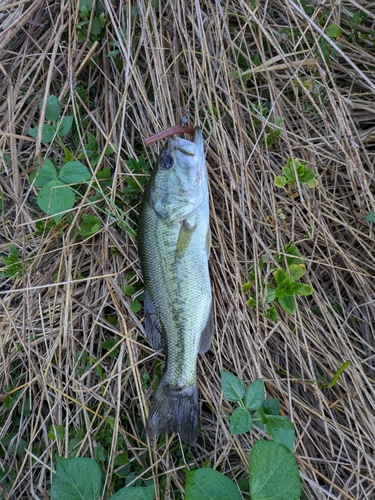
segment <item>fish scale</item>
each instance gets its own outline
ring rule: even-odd
[[[146,333],[151,345],[158,350],[164,346],[166,353],[166,369],[152,406],[147,426],[148,435],[153,438],[163,433],[179,432],[182,439],[191,444],[196,441],[198,430],[198,400],[196,370],[198,353],[208,350],[213,335],[212,296],[208,265],[210,240],[208,187],[201,129],[195,129],[194,143],[177,137],[170,138],[153,171],[145,190],[139,215],[138,243],[145,288],[145,303]]]

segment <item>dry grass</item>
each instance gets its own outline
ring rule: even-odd
[[[6,254],[12,242],[24,258],[34,258],[22,279],[1,281],[1,439],[7,439],[0,452],[5,499],[48,498],[55,453],[67,457],[69,440],[80,430],[78,455],[94,457],[97,448],[106,440],[105,481],[108,496],[116,478],[115,458],[124,442],[130,459],[144,471],[140,476],[162,484],[167,498],[181,498],[184,480],[177,454],[180,444],[173,438],[157,450],[149,449],[142,430],[152,397],[151,384],[143,384],[142,374],[152,375],[162,357],[153,353],[143,335],[142,316],[132,313],[129,300],[120,291],[128,272],[140,273],[135,240],[119,228],[111,214],[122,216],[113,204],[116,190],[124,190],[129,169],[125,162],[144,153],[143,139],[168,126],[181,123],[182,107],[189,106],[192,124],[200,124],[204,130],[210,179],[213,240],[211,269],[215,300],[217,334],[211,350],[200,358],[198,365],[202,406],[202,433],[189,461],[199,465],[206,461],[235,479],[247,476],[247,455],[258,434],[231,437],[225,417],[231,409],[221,396],[219,370],[225,368],[249,382],[263,376],[269,396],[281,398],[282,410],[296,425],[296,453],[306,499],[375,499],[374,460],[375,341],[374,228],[363,217],[374,207],[375,135],[375,56],[371,41],[362,37],[375,29],[374,2],[314,2],[308,17],[295,0],[259,2],[228,0],[224,2],[165,1],[156,8],[149,2],[139,0],[137,12],[125,2],[105,0],[107,26],[97,43],[78,41],[79,2],[33,1],[1,1],[0,6],[0,129],[1,189],[4,194],[0,252]],[[118,145],[118,154],[103,158],[98,167],[111,166],[114,186],[100,210],[83,199],[73,212],[73,222],[39,235],[34,222],[44,217],[35,204],[36,189],[30,188],[28,174],[42,158],[54,158],[61,165],[62,150],[57,142],[47,146],[26,136],[29,129],[42,121],[38,106],[40,98],[52,94],[59,96],[65,114],[74,114],[81,145],[68,138],[64,141],[75,152],[84,145],[87,129],[97,138],[101,151],[109,144]],[[314,297],[299,299],[295,317],[282,312],[276,325],[261,315],[262,307],[251,311],[241,290],[249,269],[265,252],[273,256],[292,240],[307,260],[306,283],[313,285]],[[298,185],[293,192],[276,188],[272,182],[289,157],[301,158],[316,172],[320,184],[314,189]],[[344,27],[338,53],[326,61],[321,55],[324,26],[334,23]],[[96,214],[103,220],[103,231],[81,242],[74,231],[84,213]],[[332,389],[320,389],[314,381],[319,371],[329,380],[346,359],[352,364]],[[282,118],[281,137],[269,148],[261,135],[277,115]],[[366,12],[369,18],[358,26],[358,39],[348,41],[353,29],[343,21],[353,11]],[[256,128],[251,106],[270,103],[269,121],[265,116]],[[100,346],[108,338],[118,339],[119,351],[114,358]],[[66,428],[65,439],[51,440],[47,432],[58,423]],[[9,395],[21,397],[16,405],[8,407]],[[123,68],[107,52],[116,49]],[[132,216],[138,207],[124,205],[123,210]],[[83,103],[80,88],[89,89],[89,98]],[[153,160],[159,145],[145,153]],[[111,314],[118,318],[115,327],[107,319]],[[284,210],[285,221],[276,216],[277,209]],[[288,36],[279,30],[299,28]],[[250,61],[258,53],[258,65]],[[113,432],[107,417],[113,417]],[[14,452],[19,443],[25,450]]]

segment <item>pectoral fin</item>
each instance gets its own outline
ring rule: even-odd
[[[199,353],[202,354],[206,352],[210,347],[214,334],[214,321],[213,308],[211,305],[211,308],[206,325],[201,334],[199,349]]]
[[[188,248],[193,234],[195,230],[196,226],[191,224],[187,224],[184,222],[181,226],[176,246],[175,257],[178,258],[182,257],[185,253]]]
[[[164,338],[162,333],[162,329],[158,318],[155,312],[154,307],[152,303],[149,295],[147,291],[145,291],[144,298],[144,306],[145,328],[146,335],[149,342],[153,349],[157,351],[164,348]]]

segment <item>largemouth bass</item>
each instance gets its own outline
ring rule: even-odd
[[[149,417],[146,430],[150,437],[155,438],[161,434],[177,432],[186,443],[194,444],[197,438],[199,413],[196,368],[198,353],[204,353],[209,349],[214,331],[211,288],[208,265],[211,241],[209,222],[209,197],[202,131],[196,127],[193,142],[174,136],[170,137],[155,166],[145,190],[140,210],[138,229],[138,243],[145,288],[144,304],[145,330],[151,346],[156,350],[166,349],[166,369],[157,392]]]

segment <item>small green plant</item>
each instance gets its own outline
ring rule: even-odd
[[[130,305],[130,309],[135,313],[139,312],[142,307],[143,298],[144,298],[143,294],[139,295],[138,293],[143,287],[143,283],[139,279],[135,273],[131,272],[126,275],[125,279],[127,284],[120,289],[123,291],[124,295],[133,299]],[[134,297],[136,293],[137,297]]]
[[[318,183],[316,175],[312,169],[306,168],[307,162],[296,159],[293,159],[289,157],[287,163],[287,165],[282,168],[283,175],[279,175],[275,177],[274,182],[275,186],[281,188],[286,187],[284,186],[288,185],[293,188],[297,182],[297,178],[300,184],[306,184],[309,188],[314,188]]]
[[[61,118],[62,109],[59,101],[57,97],[51,94],[47,99],[45,115],[46,120],[53,124],[48,124],[46,123],[42,125],[42,131],[41,142],[47,144],[52,142],[56,137],[61,143],[61,138],[67,135],[71,130],[73,123],[73,115],[68,115]],[[40,127],[38,125],[27,132],[31,137],[36,138]],[[41,99],[39,103],[39,108],[42,109],[43,105],[43,99]]]
[[[284,254],[275,254],[275,261],[281,265],[278,269],[273,268],[268,255],[261,257],[258,262],[258,267],[260,274],[255,272],[253,265],[248,274],[249,281],[242,286],[243,292],[248,293],[255,289],[255,284],[258,283],[258,290],[261,290],[261,295],[264,297],[265,307],[262,307],[262,298],[256,300],[255,296],[250,295],[247,302],[248,306],[254,309],[258,306],[264,315],[265,315],[272,321],[277,321],[278,315],[275,306],[267,307],[276,300],[282,308],[289,314],[294,314],[296,309],[296,296],[308,296],[312,294],[312,286],[297,282],[306,272],[306,268],[303,262],[303,257],[300,255],[296,246],[292,244],[287,244],[284,249]],[[266,282],[262,275],[265,269],[265,264],[270,263],[271,267],[268,271],[267,276],[271,274],[273,279]]]
[[[79,161],[70,161],[66,163],[58,170],[53,162],[46,158],[41,167],[31,172],[29,180],[34,186],[41,189],[37,196],[37,202],[40,209],[45,213],[52,216],[57,224],[65,214],[74,207],[76,199],[76,191],[70,186],[74,184],[80,184],[90,180],[92,175],[88,168]]]
[[[20,278],[24,275],[25,271],[24,263],[16,246],[11,243],[8,248],[9,252],[9,256],[1,256],[1,259],[6,268],[0,272],[0,278],[9,278],[13,279]],[[27,259],[26,263],[31,262],[31,259]]]
[[[249,432],[254,425],[271,437],[272,441],[262,439],[255,443],[250,452],[248,468],[249,472],[248,488],[251,500],[262,500],[274,498],[281,500],[298,500],[301,495],[301,487],[297,464],[294,454],[294,441],[295,431],[293,423],[287,418],[280,415],[280,404],[278,398],[266,399],[263,379],[258,379],[247,387],[241,379],[226,371],[221,371],[221,385],[224,396],[227,400],[237,404],[230,418],[230,431],[232,435]],[[226,500],[230,498],[234,500],[241,500],[241,495],[237,487],[232,480],[218,471],[206,467],[196,470],[186,471],[186,479],[185,500]]]
[[[90,38],[90,46],[96,41],[99,41],[103,36],[104,29],[106,24],[106,17],[103,5],[101,1],[95,2],[95,14],[92,18],[93,0],[80,0],[79,7],[79,12],[80,20],[77,25],[78,37],[77,36],[79,42],[85,42],[88,37]],[[90,32],[88,31],[90,26],[90,19],[92,16],[91,28]]]

